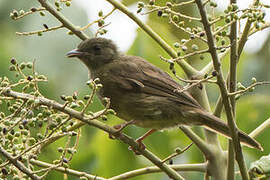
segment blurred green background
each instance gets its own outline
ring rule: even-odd
[[[8,14],[14,9],[20,10],[21,9],[28,10],[33,6],[39,6],[38,2],[28,1],[15,1],[1,0],[0,5],[0,76],[6,76],[15,80],[14,74],[11,74],[8,69],[11,57],[15,57],[19,62],[36,60],[36,68],[39,73],[47,76],[49,80],[48,84],[43,82],[41,90],[44,96],[55,100],[61,102],[60,95],[65,94],[71,94],[75,91],[78,91],[80,97],[89,93],[89,88],[84,84],[88,80],[87,71],[83,64],[76,60],[70,60],[65,57],[66,52],[74,48],[81,40],[75,36],[70,36],[65,33],[69,30],[63,29],[53,32],[43,34],[43,36],[17,36],[14,32],[30,31],[42,29],[44,23],[51,27],[59,24],[48,12],[44,18],[37,13],[17,21],[13,21]],[[71,168],[105,177],[109,177],[123,173],[137,168],[141,168],[151,164],[144,158],[140,156],[136,156],[130,151],[126,145],[118,141],[109,139],[107,133],[88,126],[83,128],[82,135],[77,153],[75,154],[71,163]],[[246,94],[237,101],[237,124],[244,132],[250,132],[265,120],[270,117],[270,88],[266,86],[261,86],[251,93]],[[268,58],[270,55],[270,35],[260,50],[256,54],[251,54],[244,52],[239,64],[238,75],[238,80],[247,86],[251,81],[251,77],[256,77],[258,81],[270,81],[270,62]],[[175,148],[179,147],[183,148],[191,142],[184,134],[177,129],[167,131],[157,132],[145,140],[146,147],[162,159],[173,153]],[[126,53],[144,57],[152,63],[168,71],[168,64],[158,59],[159,55],[168,56],[152,39],[138,28],[136,38],[131,47]],[[188,36],[167,23],[167,19],[158,18],[155,13],[149,16],[147,23],[171,45],[176,41]],[[255,150],[244,148],[246,160],[248,164],[262,156],[268,154],[270,150],[270,144],[267,139],[269,138],[270,130],[267,130],[256,139],[264,146],[265,152],[259,152]],[[74,3],[71,8],[63,8],[65,9],[61,12],[75,24],[83,26],[88,22],[86,13]],[[182,155],[173,159],[175,164],[204,162],[202,155],[196,147],[192,146],[189,150]],[[47,162],[51,162],[59,156],[56,146],[63,145],[65,139],[53,144],[44,150],[41,159]],[[216,85],[208,85],[208,94],[213,108],[218,95],[218,89]],[[129,135],[136,138],[143,134],[147,130],[137,127],[129,127],[124,130]],[[141,176],[131,179],[136,180],[158,179],[163,180],[168,179],[166,175],[158,173],[154,174]],[[201,60],[196,56],[188,61],[200,68],[209,62],[208,58]],[[181,173],[189,179],[202,179],[203,174],[192,173]],[[52,171],[46,179],[63,179],[63,174]],[[96,99],[90,108],[94,111],[102,109],[100,102]],[[108,121],[108,124],[112,125],[122,122],[115,117],[111,116]],[[183,10],[190,14],[195,13],[193,7],[189,7]],[[228,58],[224,62],[224,70],[228,70]],[[177,70],[178,76],[185,76],[178,66]],[[135,1],[125,0],[126,5],[132,5]],[[226,146],[226,141],[222,138],[223,145]],[[78,179],[69,175],[68,179]],[[164,5],[164,0],[158,2]],[[91,29],[88,34],[92,36]],[[191,24],[192,27],[197,24]]]

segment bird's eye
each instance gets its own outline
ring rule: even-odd
[[[93,50],[98,51],[102,50],[101,49],[101,46],[97,44],[93,46]]]

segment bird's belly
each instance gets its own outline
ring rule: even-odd
[[[117,114],[117,116],[126,121],[134,120],[136,125],[141,127],[148,128],[161,129],[168,128],[176,126],[180,124],[187,124],[185,118],[179,109],[178,105],[174,104],[169,100],[165,97],[146,95],[147,94],[129,93],[127,94],[123,94],[119,97],[118,95],[109,97],[111,102],[111,108],[115,110]]]

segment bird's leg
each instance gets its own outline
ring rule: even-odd
[[[124,122],[124,123],[113,126],[113,129],[114,127],[117,131],[115,132],[117,133],[121,132],[124,128],[131,124],[134,124],[135,122],[135,120],[131,120],[131,121]],[[114,139],[115,139],[113,135],[111,134],[109,134],[109,138]]]
[[[156,129],[152,129],[148,131],[143,135],[144,136],[139,137],[136,141],[141,149],[144,150],[145,148],[145,146],[142,141],[147,137],[156,131],[158,131]]]
[[[136,140],[137,144],[138,142],[139,147],[141,150],[145,150],[145,146],[142,141],[147,137],[157,131],[157,129],[152,129],[148,131],[143,135]],[[133,151],[135,154],[139,155],[140,153],[131,147],[129,149]]]

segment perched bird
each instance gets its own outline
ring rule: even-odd
[[[204,110],[196,100],[187,92],[176,91],[183,88],[165,72],[147,61],[140,57],[127,55],[119,53],[117,47],[111,40],[103,38],[94,38],[85,40],[79,44],[77,48],[67,53],[67,57],[77,57],[86,65],[89,70],[92,79],[99,78],[100,82],[103,86],[98,93],[100,99],[106,97],[110,98],[111,108],[115,110],[118,117],[128,122],[144,128],[152,128],[149,132],[137,140],[143,149],[144,146],[141,141],[147,136],[157,130],[184,125],[194,125],[203,126],[230,138],[229,126],[219,118]],[[242,131],[239,131],[239,138],[242,143],[253,148],[262,149],[261,145]]]

